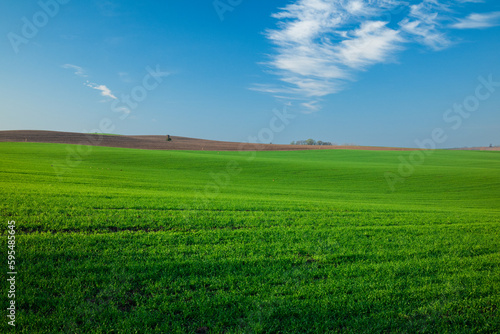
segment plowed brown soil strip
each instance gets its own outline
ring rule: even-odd
[[[152,135],[140,136],[123,136],[90,134],[63,132],[30,130],[19,130],[17,131],[0,131],[0,142],[21,142],[44,143],[74,144],[77,145],[93,145],[97,146],[155,150],[196,150],[219,151],[285,151],[300,150],[323,149],[345,149],[368,150],[413,150],[404,148],[373,147],[365,146],[315,146],[293,145],[258,144],[216,141],[174,136],[171,136],[172,141],[166,142],[166,136],[156,136]]]

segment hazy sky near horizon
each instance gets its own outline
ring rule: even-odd
[[[337,143],[355,143],[360,145],[413,147],[439,133],[437,147],[448,147],[500,145],[500,2],[496,0],[329,0],[252,1],[248,0],[84,1],[59,0],[23,1],[5,0],[0,3],[0,100],[0,130],[36,129],[80,132],[109,129],[118,134],[165,134],[218,140],[287,143],[293,140],[312,138]]]

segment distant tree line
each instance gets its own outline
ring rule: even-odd
[[[292,141],[291,144],[292,145],[309,145],[326,146],[330,146],[337,145],[330,142],[326,142],[319,140],[317,141],[313,139],[309,139],[305,140]]]

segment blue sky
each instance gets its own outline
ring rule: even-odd
[[[500,145],[500,2],[493,0],[430,0],[408,1],[384,0],[329,0],[261,1],[238,0],[168,1],[84,1],[62,0],[22,1],[6,0],[0,3],[0,70],[0,130],[31,129],[83,132],[98,130],[106,124],[119,134],[167,134],[219,140],[288,143],[293,140],[312,138],[337,143],[353,143],[361,145],[418,147],[417,143],[431,138],[433,131],[441,129],[446,139],[435,143],[437,147]],[[269,126],[277,112],[293,115],[282,128]]]

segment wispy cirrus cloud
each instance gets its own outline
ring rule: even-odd
[[[459,6],[464,7],[468,2],[478,3],[482,0],[422,0],[409,2],[396,0],[297,0],[271,16],[278,20],[277,28],[265,31],[267,38],[274,46],[274,51],[270,56],[270,60],[265,63],[279,79],[280,84],[255,84],[251,89],[272,94],[277,97],[304,100],[301,104],[307,113],[320,110],[321,97],[339,92],[355,79],[356,73],[363,71],[376,64],[394,62],[398,53],[414,44],[420,45],[435,51],[444,49],[454,44],[454,40],[449,36],[450,24],[454,28],[491,27],[497,18],[497,12],[483,15],[476,14],[457,21],[455,7]]]
[[[409,13],[407,17],[402,20],[399,24],[401,31],[407,34],[407,39],[419,43],[428,47],[433,50],[441,50],[450,46],[452,42],[447,34],[442,30],[442,26],[450,20],[449,16],[450,12],[450,5],[434,0],[425,0],[420,3],[409,6]]]
[[[493,27],[500,25],[500,12],[493,12],[491,13],[485,13],[483,14],[473,13],[469,15],[465,18],[461,19],[456,23],[450,26],[453,28],[458,29],[481,29]]]
[[[123,102],[114,95],[110,88],[105,85],[92,82],[86,80],[83,85],[92,89],[99,91],[101,96],[108,98],[100,101],[101,102],[110,102],[112,99],[112,109],[116,112],[120,112],[124,117],[128,117],[129,114],[131,114],[131,110],[125,105],[120,105],[120,102]],[[81,67],[76,65],[66,64],[60,67],[76,70],[74,74],[80,77],[89,77],[85,74],[85,70]],[[121,72],[118,74],[124,81],[129,79],[128,73]],[[153,73],[158,77],[166,76],[168,74],[164,72],[157,71]]]
[[[106,85],[98,84],[91,82],[88,79],[84,84],[85,86],[99,91],[102,96],[110,98],[114,100],[118,99],[111,91]],[[79,77],[87,78],[88,76],[83,68],[79,66],[71,64],[65,64],[61,66],[62,68],[74,70],[74,74]]]
[[[70,69],[74,70],[74,74],[81,77],[88,77],[88,76],[83,68],[79,66],[70,64],[65,64],[61,66],[61,67],[65,69]]]
[[[111,91],[107,86],[103,85],[96,84],[91,82],[87,81],[84,85],[90,88],[94,89],[99,90],[102,96],[111,98],[112,99],[116,100],[118,99]]]
[[[388,22],[378,18],[387,10],[395,8],[396,4],[394,0],[377,0],[368,2],[360,0],[345,1],[311,0],[300,0],[288,6],[272,16],[279,19],[278,29],[266,31],[266,35],[275,46],[275,53],[267,64],[280,77],[281,85],[256,85],[252,89],[274,94],[300,96],[305,100],[301,105],[309,112],[320,110],[321,97],[341,91],[349,81],[353,80],[354,73],[377,63],[390,61],[395,53],[402,48],[403,39],[400,32],[388,26]]]

